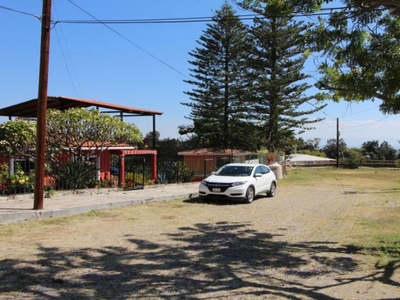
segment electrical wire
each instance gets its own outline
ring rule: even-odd
[[[54,28],[58,24],[101,24],[128,42],[158,61],[176,72],[189,79],[189,77],[165,62],[138,45],[108,25],[109,24],[117,25],[122,24],[168,24],[191,23],[197,23],[212,22],[214,17],[195,17],[173,18],[145,19],[112,20],[100,20],[70,0],[66,0],[69,2],[80,10],[95,20],[60,20],[52,22]],[[321,9],[321,12],[315,13],[296,13],[288,15],[283,15],[280,17],[302,17],[325,16],[329,16],[340,10],[346,9],[346,7],[335,7],[333,8],[327,8]],[[42,18],[37,15],[8,7],[0,5],[0,9],[2,9],[36,18],[36,19],[41,20]],[[252,20],[257,17],[266,18],[269,16],[258,14],[246,14],[244,15],[236,15],[241,20]],[[363,124],[351,126],[348,125],[345,127],[349,129],[359,127],[369,127],[388,118],[390,116],[385,116],[385,117],[367,124]],[[353,115],[362,113],[368,110],[375,109],[379,106],[348,115],[346,114],[351,104],[349,103],[342,118],[349,117]],[[336,119],[329,115],[323,110],[322,113],[326,116],[332,119]],[[71,77],[70,71],[67,65],[68,75]],[[315,105],[308,101],[306,102],[310,105],[316,107]],[[66,60],[64,52],[62,50],[63,59]],[[76,90],[74,85],[73,88]]]
[[[213,21],[213,17],[191,17],[173,18],[139,19],[113,20],[102,20],[95,18],[86,11],[71,1],[66,0],[93,18],[95,20],[60,20],[54,21],[54,24],[64,23],[65,24],[133,24],[157,24],[180,23],[195,23],[193,22],[201,23]],[[300,17],[323,16],[328,16],[333,14],[334,12],[339,11],[347,8],[345,7],[333,7],[331,8],[322,8],[320,12],[310,13],[304,13],[296,12],[292,14],[278,15],[278,17]],[[256,17],[268,18],[268,15],[255,13],[251,14],[244,14],[235,16],[242,20],[252,20]],[[41,19],[41,17],[36,15],[7,7],[0,5],[0,9],[3,9]]]
[[[366,124],[352,125],[351,126],[347,125],[348,128],[352,128],[365,127],[369,127],[375,125],[375,124],[380,122],[390,117],[390,115],[388,115],[378,120],[372,121]]]
[[[114,20],[59,20],[55,23],[74,24],[151,24],[186,23],[200,23],[209,22],[213,21],[213,17],[189,17],[187,18],[173,18],[151,19],[136,19]],[[302,17],[332,15],[333,13],[332,11],[327,13],[317,13],[303,14],[283,15],[277,17]],[[241,20],[252,20],[256,17],[266,18],[269,16],[258,14],[250,14],[248,15],[238,15],[237,17]],[[228,17],[227,20],[231,20]]]
[[[57,39],[61,52],[67,72],[72,86],[74,91],[76,95],[80,96],[82,94],[81,91],[81,87],[78,80],[76,79],[76,82],[79,89],[80,93],[78,93],[77,88],[75,84],[72,75],[72,71],[74,76],[74,77],[78,79],[77,74],[75,70],[73,62],[71,58],[70,52],[68,47],[68,43],[64,43],[65,45],[65,52],[63,46],[61,42],[60,36],[61,34],[61,38],[65,41],[64,35],[63,33],[62,26],[58,27],[60,28],[54,27]],[[57,8],[58,7],[54,6],[54,10],[57,15]],[[69,58],[69,63],[68,65],[67,58]],[[69,65],[70,63],[71,67]]]
[[[101,24],[125,40],[161,63],[173,70],[186,78],[190,79],[188,76],[154,55],[137,44],[111,27],[106,24],[154,24],[177,23],[200,22],[208,22],[213,21],[213,17],[199,17],[177,18],[148,19],[120,20],[100,20],[90,13],[70,0],[66,0],[70,3],[95,20],[64,20],[52,21],[53,29],[58,24]],[[320,10],[322,11],[330,11],[327,13],[297,14],[287,15],[287,17],[292,16],[306,16],[329,15],[333,13],[333,11],[342,9],[345,7],[338,7],[334,8],[328,8]],[[41,20],[41,17],[25,12],[9,8],[10,7],[0,6],[0,8],[9,10],[13,12],[29,15]],[[259,14],[248,14],[246,15],[239,15],[238,17],[243,20],[250,20],[256,17],[266,17]]]
[[[355,115],[363,113],[370,110],[376,109],[380,107],[379,105],[377,106],[372,107],[361,111],[349,114],[347,114],[347,112],[349,108],[352,104],[353,103],[348,103],[345,113],[344,113],[341,118],[340,116],[341,119],[344,118],[350,117]]]
[[[34,14],[29,13],[22,11],[14,9],[0,5],[0,9],[8,10],[13,12],[18,13],[25,15],[27,15],[33,17],[34,17],[40,20],[41,18],[41,17]]]
[[[95,16],[91,14],[70,0],[66,0],[76,7],[82,11],[113,32],[125,40],[139,49],[145,53],[158,61],[181,75],[189,79],[189,77],[185,74],[181,72],[164,61],[154,55],[140,46],[111,27],[95,17]]]

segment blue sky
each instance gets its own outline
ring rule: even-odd
[[[161,111],[165,114],[156,118],[156,126],[162,138],[179,138],[178,126],[191,123],[184,117],[190,114],[189,108],[180,104],[189,100],[183,92],[192,88],[182,81],[189,76],[190,60],[189,52],[197,46],[196,42],[206,28],[206,23],[198,23],[154,24],[125,24],[104,26],[100,24],[70,24],[60,23],[54,26],[51,32],[50,64],[48,94],[52,96],[68,96],[96,100],[145,109]],[[2,42],[0,53],[0,87],[1,93],[0,108],[38,97],[38,86],[40,39],[40,21],[32,15],[41,16],[42,0],[0,0],[0,5],[22,12],[15,12],[0,8],[0,35]],[[53,0],[52,21],[67,20],[107,20],[206,17],[212,17],[226,0],[154,0],[150,1],[128,0],[99,0],[95,1],[79,0]],[[329,139],[336,138],[336,119],[339,118],[341,138],[351,147],[359,147],[363,142],[372,140],[387,141],[396,149],[400,148],[399,139],[400,115],[384,115],[379,110],[379,101],[368,101],[360,104],[344,102],[338,103],[329,102],[328,106],[314,117],[325,117],[324,121],[315,125],[316,129],[300,135],[304,139],[321,138],[321,147]],[[137,124],[145,136],[152,128],[152,118],[140,117],[126,120]],[[316,66],[310,61],[304,71],[316,76]],[[236,7],[233,3],[229,1],[239,14],[250,14]]]

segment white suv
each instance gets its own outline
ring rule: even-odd
[[[199,186],[199,197],[216,198],[227,198],[237,200],[243,200],[249,204],[253,201],[255,196],[265,192],[268,197],[272,197],[275,196],[277,184],[275,175],[269,167],[263,164],[231,163],[220,168],[219,170],[208,177],[202,180]]]

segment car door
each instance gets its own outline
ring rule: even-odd
[[[268,169],[260,165],[261,166],[257,166],[254,174],[258,174],[256,173],[263,175],[260,177],[255,177],[255,183],[256,193],[258,194],[264,192],[269,189],[268,180]]]
[[[264,188],[264,191],[268,191],[270,188],[272,182],[274,178],[273,172],[270,168],[266,166],[262,166],[262,168],[264,172],[265,182],[264,182],[265,184],[263,188]]]

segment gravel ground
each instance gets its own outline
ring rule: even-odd
[[[95,212],[82,216],[44,221],[32,221],[0,227],[1,248],[0,259],[0,299],[400,299],[400,262],[393,261],[380,268],[376,266],[377,258],[366,255],[361,249],[351,246],[352,230],[357,215],[370,214],[379,210],[385,205],[399,205],[395,195],[380,203],[373,194],[346,193],[333,187],[293,187],[279,189],[275,198],[260,197],[251,204],[220,202],[203,202],[198,199],[187,199]]]

